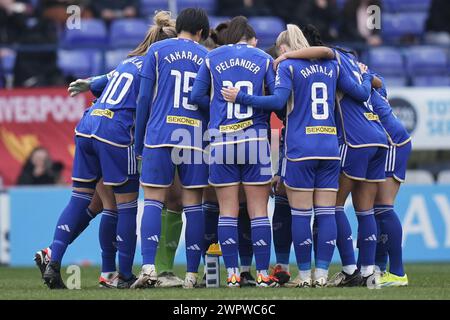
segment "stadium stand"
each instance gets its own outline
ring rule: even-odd
[[[109,35],[109,42],[110,46],[119,47],[134,47],[142,41],[146,34],[148,28],[148,24],[142,19],[119,19],[121,20],[116,20],[111,23]]]
[[[382,3],[383,9],[387,11],[388,12],[410,12],[427,11],[431,3],[431,0],[383,0]],[[341,1],[345,3],[345,0]]]
[[[395,14],[389,13],[382,15],[382,31],[383,39],[388,42],[392,43],[400,40],[404,37],[409,36],[417,37],[421,37],[424,32],[425,28],[425,23],[427,16],[427,12],[415,12],[411,13],[396,13]]]
[[[449,185],[450,183],[450,170],[444,170],[440,172],[439,173],[437,177],[437,182],[438,184],[442,184]]]
[[[405,51],[406,65],[408,71],[410,75],[416,75],[414,76],[423,75],[448,75],[449,68],[448,57],[448,51],[442,48],[437,47],[425,46],[418,47],[412,47]]]
[[[405,184],[409,184],[431,185],[434,184],[434,180],[433,176],[429,171],[416,169],[418,170],[407,170],[406,175],[406,179]]]
[[[353,44],[373,70],[383,75],[389,86],[450,86],[450,78],[449,47],[441,47],[423,46],[425,38],[425,23],[432,0],[381,0],[382,8],[382,28],[381,32],[385,46],[381,47],[373,47],[363,44],[356,44],[348,43],[350,48]],[[59,44],[59,64],[64,75],[76,76],[92,70],[108,71],[123,55],[124,51],[118,49],[130,49],[141,41],[155,11],[169,9],[169,0],[140,0],[140,18],[130,19],[117,19],[108,24],[100,19],[85,19],[81,21],[81,29],[71,29],[61,28]],[[269,47],[274,43],[279,32],[285,29],[285,22],[277,16],[268,16],[260,17],[256,16],[249,18],[257,33],[260,48],[265,49]],[[175,0],[175,4],[178,11],[191,6],[204,8],[209,14],[211,27],[216,27],[219,23],[229,18],[217,14],[218,0]],[[103,58],[89,59],[83,62],[81,68],[73,68],[70,64],[71,59],[84,56],[82,49],[88,48],[100,51]],[[11,47],[10,53],[1,55],[1,65],[2,73],[12,78],[14,66],[15,48]],[[347,0],[336,0],[338,8],[342,10]],[[76,51],[71,54],[60,49]],[[277,5],[275,1],[268,1],[272,6]],[[406,47],[402,41],[407,40]],[[409,72],[404,72],[405,66]]]
[[[169,9],[167,0],[141,0],[141,14],[145,16],[149,16],[153,15],[156,10],[167,10]]]
[[[101,73],[100,52],[97,50],[85,49],[80,50],[58,50],[58,67],[62,70],[64,74],[79,78],[84,78]]]
[[[214,28],[218,26],[221,23],[230,19],[230,17],[218,16],[209,16],[210,28]]]
[[[216,1],[214,0],[177,0],[177,7],[178,11],[180,11],[186,8],[191,7],[198,7],[202,8],[209,14],[214,14],[216,10]]]
[[[108,72],[115,69],[122,60],[127,56],[130,51],[129,49],[117,49],[115,50],[111,50],[106,53],[106,58],[105,56],[106,62],[106,68],[107,68],[106,72]]]
[[[281,31],[285,30],[285,25],[283,21],[279,18],[275,17],[250,17],[249,22],[253,27],[258,37],[258,45],[262,48],[266,48],[271,46],[275,44],[276,38]]]
[[[394,76],[399,76],[403,75],[404,71],[404,62],[403,58],[402,53],[394,48],[386,47],[381,48],[375,48],[370,50],[368,56],[368,63],[371,69],[380,74],[387,77]]]
[[[66,46],[97,46],[106,45],[108,40],[107,34],[107,30],[105,24],[102,20],[98,19],[82,19],[80,25],[80,29],[66,29],[62,37],[61,41],[61,45]]]

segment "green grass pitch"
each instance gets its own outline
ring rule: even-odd
[[[405,288],[386,288],[378,290],[370,290],[366,288],[335,288],[313,289],[263,288],[252,288],[230,289],[223,287],[219,289],[202,289],[186,290],[181,288],[171,289],[151,289],[134,291],[130,290],[114,290],[98,288],[97,281],[100,270],[96,267],[81,267],[81,290],[49,290],[43,285],[38,268],[18,268],[0,267],[0,299],[138,299],[239,299],[323,299],[400,299],[450,299],[450,264],[407,264],[405,268],[408,274],[410,285]],[[183,267],[179,266],[174,270],[179,276],[183,275]],[[333,266],[330,273],[331,274],[338,270],[338,266]],[[63,270],[64,281],[68,277]]]

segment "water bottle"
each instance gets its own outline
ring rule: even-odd
[[[216,244],[211,244],[205,255],[205,263],[206,285],[207,288],[218,288],[220,285],[220,261],[219,257],[221,256],[221,252],[219,244],[215,243]]]

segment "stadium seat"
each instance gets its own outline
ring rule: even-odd
[[[101,46],[107,44],[107,32],[105,24],[102,20],[98,19],[83,19],[80,24],[81,28],[79,29],[65,29],[62,40],[62,45],[67,47],[86,46]]]
[[[431,0],[382,0],[382,9],[388,12],[427,12],[431,4]]]
[[[284,23],[280,18],[274,17],[249,17],[249,22],[253,27],[256,33],[258,40],[258,47],[265,49],[275,44],[276,39],[280,32],[284,31],[286,27]]]
[[[116,47],[134,47],[138,45],[144,38],[146,34],[149,24],[141,19],[120,19],[112,22],[110,28],[110,45]]]
[[[450,77],[448,76],[418,76],[412,78],[412,82],[413,86],[431,87],[450,86]]]
[[[165,10],[169,10],[168,0],[141,0],[141,6],[140,4],[141,14],[144,16],[153,16],[155,11]]]
[[[393,87],[403,87],[408,85],[408,81],[407,77],[403,76],[386,76],[388,77],[383,77],[385,83],[388,88]]]
[[[422,184],[429,185],[434,184],[434,180],[433,176],[429,171],[423,170],[407,170],[406,175],[406,179],[405,183],[408,184]]]
[[[220,16],[209,16],[210,28],[214,28],[221,23],[226,21],[230,20],[230,17]]]
[[[5,74],[8,74],[13,73],[16,57],[16,52],[13,50],[9,50],[5,49],[7,50],[3,50],[3,54],[1,57],[1,68]]]
[[[58,50],[58,59],[57,63],[59,68],[62,70],[63,74],[71,76],[78,78],[85,78],[93,75],[97,75],[103,72],[101,66],[101,56],[100,52],[96,50],[85,49],[83,50]]]
[[[444,184],[449,185],[450,183],[450,170],[444,170],[440,172],[439,173],[437,177],[437,183],[440,184]]]
[[[337,0],[336,3],[336,4],[338,8],[338,9],[342,10],[344,7],[347,0]]]
[[[216,0],[177,0],[177,11],[179,12],[184,9],[189,7],[200,8],[204,9],[208,14],[214,14],[216,9]]]
[[[427,12],[416,12],[412,13],[384,14],[382,16],[382,35],[385,40],[390,41],[395,41],[399,40],[402,36],[420,36],[424,33],[425,23],[427,16]]]
[[[409,49],[405,51],[406,65],[410,75],[418,76],[419,75],[448,75],[448,67],[449,67],[447,50],[443,49],[444,48],[423,46],[421,47],[414,47]]]
[[[370,69],[378,73],[383,76],[400,75],[404,75],[404,64],[403,57],[400,51],[394,48],[383,47],[385,48],[375,48],[370,50],[368,54],[368,61]]]
[[[117,50],[112,50],[107,52],[105,57],[106,61],[106,72],[108,72],[116,68],[121,61],[125,59],[130,51],[129,49],[115,49]]]

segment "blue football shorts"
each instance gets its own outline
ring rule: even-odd
[[[401,146],[390,146],[387,152],[385,167],[386,177],[392,177],[400,182],[404,182],[406,174],[408,160],[411,153],[412,146],[411,141]]]
[[[387,150],[389,149],[382,147],[368,147],[356,148],[350,147],[344,144],[340,146],[341,164],[341,172],[351,179],[372,182],[378,182],[385,181],[385,169]]]
[[[170,187],[173,183],[176,171],[178,172],[181,184],[185,188],[202,188],[208,186],[208,166],[205,160],[204,152],[197,150],[188,148],[166,147],[160,147],[152,148],[144,147],[142,158],[141,184],[145,186],[164,187]]]
[[[138,181],[137,161],[134,150],[134,146],[124,147],[120,147],[100,141],[94,138],[90,138],[79,136],[75,136],[75,152],[73,166],[72,180],[75,182],[86,183],[90,183],[98,181],[102,177],[105,185],[118,186],[124,185],[127,181]]]
[[[282,174],[286,187],[290,189],[302,191],[325,190],[334,191],[338,191],[338,186],[340,170],[340,164],[339,160],[328,160],[314,159],[298,161],[291,161],[286,159],[283,163]]]
[[[272,170],[270,152],[270,146],[268,140],[252,140],[237,143],[225,144],[212,144],[210,150],[209,173],[209,183],[214,186],[224,186],[241,184],[256,185],[261,185],[270,183],[272,179]]]

